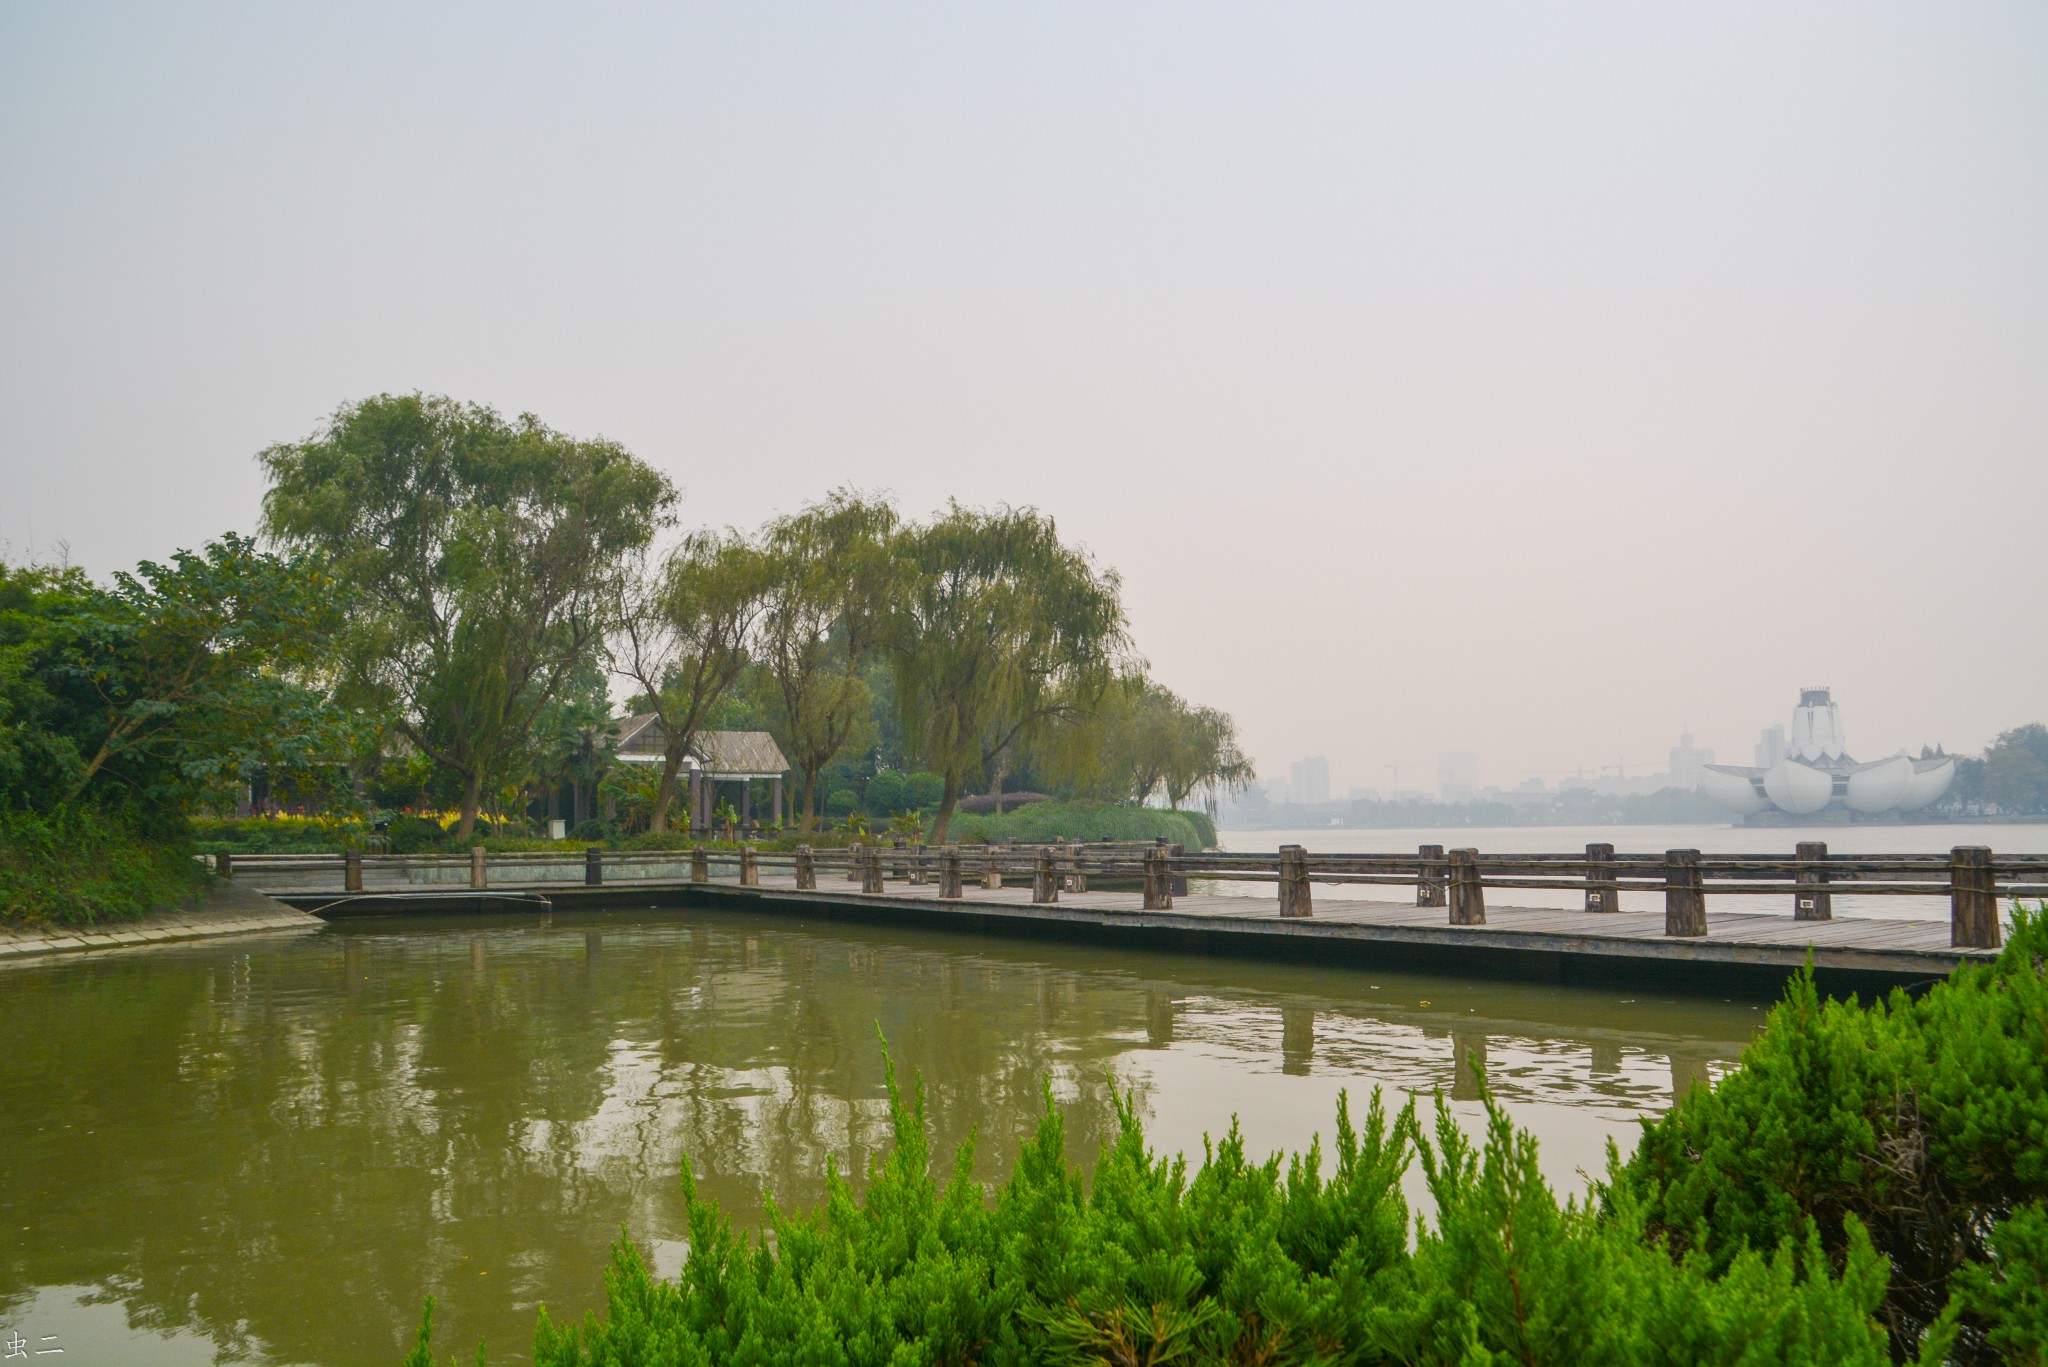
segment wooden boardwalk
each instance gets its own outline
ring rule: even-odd
[[[351,897],[329,888],[275,887],[271,895],[326,917],[434,911],[516,909],[515,898],[566,910],[578,907],[676,905],[700,901],[777,913],[879,917],[930,927],[987,930],[1007,927],[1090,935],[1163,948],[1316,954],[1319,946],[1348,958],[1410,959],[1453,968],[1462,960],[1486,971],[1569,977],[1574,964],[1625,973],[1633,966],[1682,979],[1687,967],[1778,979],[1800,967],[1810,949],[1817,969],[1876,982],[1905,982],[1942,976],[1964,959],[1988,961],[1997,951],[1954,948],[1948,922],[1856,919],[1798,921],[1786,915],[1711,912],[1705,936],[1669,937],[1663,912],[1591,913],[1575,910],[1488,905],[1484,925],[1448,925],[1444,908],[1400,902],[1323,898],[1309,917],[1283,918],[1271,898],[1194,893],[1175,897],[1171,910],[1142,910],[1138,891],[1063,891],[1056,902],[1034,903],[1029,886],[967,887],[962,899],[939,899],[937,882],[889,881],[881,894],[865,893],[841,874],[820,873],[816,890],[800,890],[789,872],[763,868],[756,886],[742,886],[729,865],[705,881],[609,878],[596,888],[565,881],[492,881],[488,890],[386,882]]]

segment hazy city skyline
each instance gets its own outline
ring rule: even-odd
[[[1859,756],[1935,743],[1974,752],[2003,729],[2048,718],[2038,522],[2048,486],[2048,12],[2026,4],[1270,10],[1190,6],[610,11],[24,5],[0,9],[1,539],[14,559],[58,545],[98,575],[256,522],[259,448],[305,435],[341,402],[383,391],[439,391],[621,441],[682,485],[686,524],[751,526],[843,483],[891,491],[917,516],[945,502],[1036,504],[1122,575],[1135,638],[1163,683],[1234,715],[1266,781],[1323,755],[1336,785],[1434,789],[1440,753],[1473,751],[1485,785],[1620,761],[1660,765],[1681,734],[1739,763],[1810,685],[1831,685]]]

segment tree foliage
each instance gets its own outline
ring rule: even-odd
[[[821,503],[769,524],[764,539],[772,570],[756,651],[769,687],[771,726],[798,772],[801,829],[815,828],[820,774],[842,753],[875,731],[871,713],[874,698],[863,669],[880,644],[901,576],[894,546],[900,519],[888,502],[838,490]]]
[[[529,730],[578,664],[592,657],[620,596],[622,565],[648,544],[674,500],[669,482],[612,441],[571,439],[526,414],[511,422],[487,407],[416,395],[383,395],[338,409],[324,429],[304,442],[274,446],[258,457],[272,483],[264,502],[264,531],[278,542],[320,555],[352,608],[343,656],[354,699],[367,708],[392,712],[408,742],[461,780],[461,835],[471,831],[484,791],[525,743]]]
[[[0,788],[10,805],[43,809],[85,802],[180,812],[199,796],[220,794],[257,766],[301,767],[344,755],[355,731],[346,715],[331,708],[318,678],[324,649],[341,619],[329,582],[310,566],[264,553],[247,539],[229,534],[196,552],[178,551],[167,564],[144,562],[103,589],[75,569],[0,567]]]
[[[934,522],[910,528],[898,539],[907,573],[893,627],[892,658],[907,748],[946,782],[931,838],[941,842],[962,788],[1039,731],[1090,713],[1115,676],[1129,645],[1116,574],[1096,567],[1084,552],[1061,543],[1053,520],[1031,509],[973,510],[954,504]]]
[[[731,532],[695,534],[637,578],[620,619],[616,668],[639,686],[637,705],[657,715],[664,732],[664,759],[650,809],[650,829],[664,831],[691,745],[747,665],[754,627],[761,614],[773,572],[770,562],[749,539]]]

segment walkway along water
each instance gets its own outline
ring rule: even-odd
[[[1563,981],[1656,979],[1718,988],[1738,979],[1773,989],[1809,956],[1830,986],[1870,989],[1940,977],[1963,959],[1995,956],[2002,899],[2048,896],[2048,855],[1997,856],[1987,847],[1959,847],[1948,855],[1829,856],[1823,844],[1802,844],[1795,856],[1620,853],[1605,843],[1579,853],[1494,855],[1427,844],[1413,854],[1313,854],[1289,845],[1273,856],[1105,844],[1078,844],[715,851],[538,853],[455,856],[222,856],[219,869],[323,918],[418,911],[702,903],[804,914],[911,920],[920,925],[1057,934],[1186,951],[1299,955]],[[1844,885],[1867,895],[1947,896],[1949,923],[1834,918],[1829,889]],[[1402,901],[1314,903],[1318,884],[1367,884],[1403,889]],[[1582,892],[1584,911],[1513,907],[1499,898],[1520,888]],[[1187,888],[1247,881],[1273,884],[1271,903]],[[1616,911],[1622,891],[1661,890],[1663,914]],[[1739,897],[1754,909],[1709,911]],[[1781,899],[1779,915],[1760,910],[1760,899]]]

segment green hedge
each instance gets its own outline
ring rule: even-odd
[[[1037,802],[1000,816],[955,814],[948,838],[957,843],[1006,840],[1013,836],[1026,844],[1070,838],[1091,841],[1106,838],[1124,841],[1166,838],[1170,844],[1183,844],[1191,852],[1212,848],[1216,842],[1215,828],[1204,813],[1102,803]]]
[[[47,814],[0,810],[0,919],[85,925],[107,920],[135,919],[154,909],[184,901],[203,888],[206,876],[185,840],[161,833],[146,835],[135,830],[124,817],[81,808],[59,808]]]
[[[973,1179],[971,1142],[942,1183],[932,1176],[922,1085],[906,1098],[884,1058],[895,1143],[856,1186],[833,1167],[825,1204],[806,1213],[770,1206],[759,1238],[742,1236],[683,1172],[690,1238],[679,1281],[658,1282],[623,1239],[606,1274],[607,1314],[563,1326],[540,1314],[533,1361],[546,1367],[646,1364],[1035,1364],[1120,1363],[1633,1364],[2040,1363],[2048,1358],[2048,922],[2026,912],[1996,965],[1965,965],[1917,1001],[1900,991],[1878,1007],[1820,1003],[1810,972],[1797,979],[1737,1068],[1714,1089],[1696,1089],[1645,1132],[1632,1161],[1613,1150],[1590,1199],[1559,1201],[1539,1171],[1536,1142],[1487,1095],[1484,1138],[1468,1138],[1438,1093],[1430,1116],[1413,1100],[1391,1115],[1377,1091],[1359,1124],[1340,1096],[1332,1148],[1252,1161],[1235,1126],[1195,1166],[1148,1151],[1133,1100],[1118,1098],[1119,1133],[1086,1182],[1068,1160],[1062,1114],[1052,1099],[1009,1179],[990,1192]],[[1419,1162],[1433,1208],[1425,1222],[1407,1207],[1401,1177]],[[409,1367],[430,1367],[431,1299]]]

